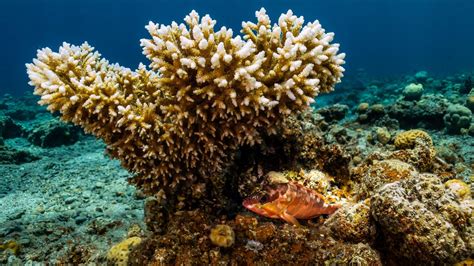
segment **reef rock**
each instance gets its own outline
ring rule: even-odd
[[[378,188],[385,184],[413,177],[418,174],[416,168],[409,164],[399,160],[395,159],[386,159],[388,160],[375,161],[370,165],[363,165],[354,171],[356,172],[361,170],[362,174],[358,186],[358,193],[362,195],[368,196],[373,195]]]
[[[391,255],[410,262],[443,264],[444,263],[452,263],[464,259],[473,254],[474,250],[474,217],[472,216],[473,202],[471,198],[462,200],[444,186],[439,177],[429,174],[421,174],[415,177],[388,184],[382,187],[371,199],[371,213],[382,233],[383,245]]]
[[[2,137],[5,139],[10,138],[21,137],[24,132],[23,128],[19,125],[14,122],[10,117],[6,116],[0,116],[0,137]]]
[[[260,222],[254,217],[239,214],[233,219],[228,219],[225,225],[235,233],[235,243],[230,247],[219,247],[214,245],[211,238],[212,230],[219,219],[197,210],[195,211],[184,211],[175,213],[167,226],[167,230],[162,234],[155,234],[145,239],[131,251],[128,262],[132,265],[166,265],[170,264],[181,265],[195,264],[200,265],[281,265],[344,264],[373,265],[382,265],[379,253],[368,245],[363,243],[353,244],[335,240],[323,232],[317,232],[320,227],[314,225],[310,228],[304,227],[297,227],[287,224],[276,224],[265,222]]]
[[[422,171],[426,171],[430,169],[433,165],[436,155],[436,151],[433,145],[433,142],[429,134],[424,131],[420,130],[409,130],[400,133],[395,136],[394,143],[397,149],[388,156],[387,159],[397,159],[405,162],[417,167],[418,170]]]
[[[324,117],[325,121],[330,123],[332,122],[336,122],[342,120],[347,114],[350,108],[346,105],[340,104],[334,104],[334,105],[321,108],[316,112],[318,113]]]
[[[81,130],[77,127],[66,124],[56,119],[52,119],[48,122],[44,123],[37,127],[32,130],[28,135],[28,140],[34,144],[38,146],[45,147],[54,147],[64,145],[69,145],[73,144],[78,141],[81,134]]]
[[[40,158],[36,156],[25,150],[19,150],[9,147],[0,144],[0,164],[20,164],[30,162],[38,159]]]
[[[339,210],[329,217],[324,225],[329,227],[333,235],[338,239],[354,243],[364,242],[369,244],[375,240],[376,232],[376,228],[370,212],[370,200],[366,200],[356,203],[349,203],[344,205]]]
[[[443,122],[443,117],[449,104],[447,100],[441,95],[434,95],[430,94],[424,96],[418,101],[414,101],[398,100],[396,103],[389,106],[387,111],[390,117],[398,120],[402,128],[412,128],[416,127],[429,128],[441,128],[444,126]]]
[[[469,128],[471,124],[472,117],[472,113],[470,109],[462,105],[458,104],[454,104],[449,106],[446,114],[443,119],[446,127],[447,131],[451,133],[462,133],[466,132]]]
[[[417,84],[411,83],[404,88],[403,93],[405,99],[409,101],[416,101],[420,99],[423,93],[423,85],[421,84]]]

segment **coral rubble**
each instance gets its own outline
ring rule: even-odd
[[[338,241],[329,236],[326,232],[318,230],[319,225],[313,225],[303,228],[296,227],[286,224],[275,225],[267,222],[259,222],[256,218],[245,215],[238,215],[232,219],[227,219],[226,226],[232,229],[235,233],[235,242],[231,249],[217,247],[213,245],[209,235],[214,219],[219,219],[198,211],[185,211],[176,214],[174,221],[168,224],[169,228],[164,236],[156,235],[146,240],[131,251],[129,261],[131,265],[156,264],[271,264],[297,265],[319,263],[340,264],[360,263],[364,265],[381,265],[381,259],[379,253],[368,245],[363,243],[353,244]]]

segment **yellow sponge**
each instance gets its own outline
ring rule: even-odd
[[[230,226],[222,224],[215,226],[211,231],[210,236],[210,238],[212,243],[217,246],[224,247],[230,247],[235,241],[235,235],[233,230]]]
[[[137,245],[141,243],[142,239],[139,237],[130,237],[115,245],[110,249],[107,255],[107,258],[109,262],[114,263],[114,265],[123,266],[121,265],[126,266],[128,263],[129,254],[132,248]]]

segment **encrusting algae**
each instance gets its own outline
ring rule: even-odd
[[[13,240],[9,240],[2,244],[0,244],[0,251],[10,251],[12,254],[17,255],[19,254],[20,250],[21,249],[20,244]]]

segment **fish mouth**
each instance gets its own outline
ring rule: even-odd
[[[259,195],[252,195],[254,196],[250,196],[244,199],[242,205],[247,208],[248,208],[254,205],[259,204],[263,196]]]

